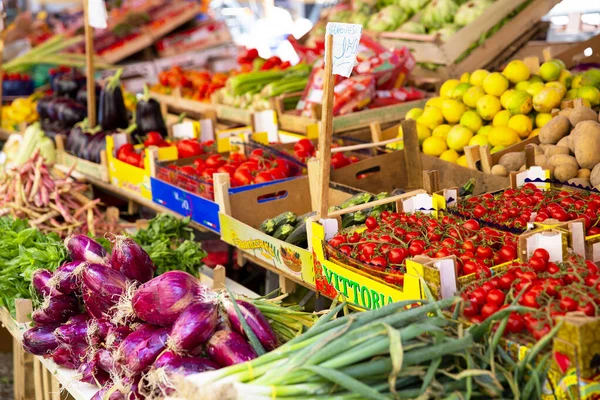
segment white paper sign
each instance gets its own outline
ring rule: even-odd
[[[335,236],[339,229],[337,219],[331,218],[333,219],[320,219],[319,221],[324,228],[325,236],[325,240],[329,240]]]
[[[215,138],[215,134],[213,124],[213,120],[211,119],[203,119],[199,121],[200,125],[200,141],[204,142],[207,141],[214,140]]]
[[[99,29],[103,29],[107,28],[107,12],[104,0],[88,0],[88,20],[89,26]]]
[[[333,50],[332,54],[333,58],[333,74],[341,75],[347,78],[349,77],[356,63],[356,57],[359,49],[359,45],[362,32],[362,25],[358,24],[338,23],[329,22],[326,27],[326,33],[333,35]]]
[[[550,256],[550,262],[559,262],[563,260],[562,235],[557,232],[551,232],[547,231],[545,232],[540,232],[528,237],[526,241],[527,243],[527,258],[529,259],[535,250],[541,248],[547,250]]]
[[[193,139],[195,136],[194,124],[190,121],[186,121],[181,123],[175,124],[172,126],[173,134],[174,139]]]
[[[441,294],[442,298],[447,298],[451,297],[455,295],[457,291],[457,285],[455,264],[452,259],[445,259],[434,262],[434,266],[440,271],[440,278]]]
[[[279,139],[276,113],[272,110],[266,110],[262,111],[254,112],[254,132],[267,132],[269,142],[279,142]]]

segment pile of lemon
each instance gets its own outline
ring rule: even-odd
[[[551,110],[559,108],[563,99],[582,98],[587,105],[595,106],[600,104],[600,90],[592,86],[582,86],[578,76],[573,77],[560,60],[548,60],[540,66],[538,75],[534,75],[523,61],[516,60],[510,62],[502,72],[490,72],[482,69],[463,74],[459,80],[451,79],[444,82],[440,89],[439,97],[431,98],[425,105],[424,109],[414,108],[407,113],[406,118],[416,120],[418,136],[424,153],[451,162],[466,166],[466,157],[462,154],[464,147],[473,145],[490,146],[493,153],[538,134],[541,127],[551,120]],[[403,134],[400,128],[399,137]]]

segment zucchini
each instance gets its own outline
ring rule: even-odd
[[[297,227],[302,223],[305,223],[308,218],[313,216],[317,214],[316,213],[315,211],[311,211],[311,212],[306,213],[297,217],[296,222],[294,226]]]
[[[263,221],[259,227],[260,231],[267,234],[272,234],[282,225],[287,224],[291,224],[295,222],[297,217],[295,213],[288,211],[280,214],[273,218],[270,218]]]
[[[284,240],[294,231],[294,227],[290,224],[286,223],[278,227],[276,231],[274,232],[272,236],[277,239]]]
[[[299,223],[293,231],[288,236],[285,241],[290,244],[298,246],[304,248],[308,248],[307,232],[306,221]]]
[[[362,192],[351,197],[340,204],[338,208],[343,209],[362,204],[369,202],[373,197],[370,193]]]

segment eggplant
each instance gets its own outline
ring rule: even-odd
[[[86,79],[84,76],[72,74],[64,74],[55,80],[55,91],[58,96],[67,97],[73,99],[75,99],[80,88],[85,85]]]
[[[119,69],[112,77],[108,79],[100,93],[98,117],[98,122],[104,131],[113,131],[117,129],[124,129],[128,127],[129,123],[128,114],[125,105],[121,87],[120,77],[122,73],[122,69]]]
[[[136,104],[136,124],[138,128],[132,136],[134,143],[138,142],[137,138],[145,136],[150,132],[159,132],[163,138],[167,138],[167,129],[162,114],[160,104],[154,99],[150,97],[149,91],[147,85],[144,88],[144,97]]]
[[[58,113],[58,120],[66,127],[72,127],[77,123],[83,120],[87,115],[87,108],[80,104],[75,102],[74,100],[68,99],[70,101],[65,102],[58,106],[57,115]]]
[[[87,106],[87,87],[83,85],[78,91],[75,98],[76,102],[83,105]],[[101,89],[100,85],[96,84],[95,86],[95,90],[96,98],[95,96],[96,104],[96,110],[98,109],[99,101],[101,90]]]
[[[107,133],[103,131],[93,134],[87,143],[87,145],[81,152],[80,158],[93,162],[100,163],[100,152],[106,148],[106,142],[105,138]]]

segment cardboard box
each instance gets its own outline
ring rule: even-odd
[[[62,135],[57,135],[55,140],[56,146],[57,163],[64,166],[68,169],[74,166],[74,170],[84,175],[92,177],[101,180],[105,182],[109,182],[109,175],[106,151],[101,152],[101,162],[100,164],[79,158],[69,153],[65,149],[65,137]]]

